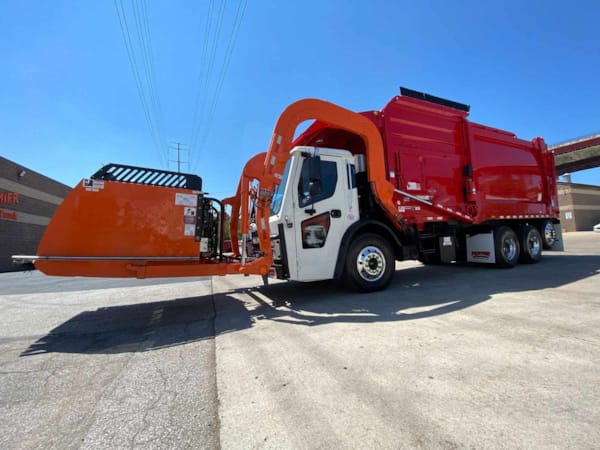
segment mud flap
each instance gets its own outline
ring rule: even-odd
[[[494,233],[481,233],[471,236],[467,235],[466,243],[467,249],[467,262],[484,263],[488,263],[492,264],[496,262],[495,254],[494,237]]]
[[[562,232],[562,225],[559,223],[555,223],[554,226],[556,234],[556,240],[550,251],[564,251],[564,244]]]

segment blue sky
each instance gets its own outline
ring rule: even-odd
[[[514,132],[525,140],[540,135],[553,144],[600,132],[600,40],[596,31],[600,20],[600,1],[386,1],[322,0],[284,1],[242,0],[243,15],[232,52],[228,52],[240,0],[162,1],[122,0],[146,96],[150,95],[135,26],[134,6],[146,7],[154,73],[154,96],[161,106],[150,109],[151,118],[162,123],[160,136],[153,140],[135,84],[114,1],[52,1],[2,0],[0,11],[0,155],[71,186],[109,161],[167,169],[166,159],[176,159],[175,152],[166,153],[168,142],[198,143],[181,156],[191,162],[192,171],[203,177],[205,190],[220,198],[233,193],[244,161],[267,147],[275,120],[288,104],[305,96],[325,99],[357,111],[379,109],[404,86],[471,105],[471,120]],[[600,184],[600,168],[573,174],[574,182]],[[220,95],[215,97],[221,79]]]

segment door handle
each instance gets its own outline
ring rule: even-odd
[[[304,210],[304,212],[310,215],[314,215],[316,212],[317,211],[313,208],[308,208]]]
[[[342,214],[341,215],[341,210],[337,209],[334,209],[330,211],[332,219],[333,218],[340,218]]]

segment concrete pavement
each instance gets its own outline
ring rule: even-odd
[[[333,283],[275,283],[263,289],[259,277],[164,280],[106,280],[47,278],[38,273],[0,274],[0,448],[301,448],[600,448],[600,369],[600,233],[565,234],[567,253],[547,253],[542,263],[503,270],[487,267],[448,266],[426,267],[413,263],[399,263],[393,284],[385,292],[363,295],[352,293]]]
[[[218,448],[217,396],[214,369],[213,310],[210,280],[159,284],[146,281],[129,280],[127,287],[110,288],[112,280],[103,280],[105,289],[83,289],[97,280],[63,279],[62,292],[25,293],[1,296],[0,304],[0,448],[54,448],[174,448]],[[47,279],[38,273],[3,274],[1,281],[27,280],[21,290],[30,292],[37,282],[45,287]],[[122,286],[124,281],[119,279],[116,284]]]
[[[238,280],[226,278],[215,281],[217,314],[217,378],[219,394],[222,448],[234,449],[267,448],[325,449],[336,448],[599,448],[600,444],[600,296],[600,235],[588,234],[567,236],[568,253],[547,255],[541,264],[518,267],[512,270],[458,266],[424,267],[417,263],[402,263],[390,290],[372,295],[351,294],[328,282],[278,285],[263,289],[243,288]]]

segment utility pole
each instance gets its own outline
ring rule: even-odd
[[[169,162],[177,163],[177,172],[181,173],[181,164],[188,164],[188,173],[189,171],[189,161],[181,159],[181,152],[189,152],[190,148],[179,142],[171,142],[169,145],[169,150],[176,151],[177,153],[177,160],[169,160]]]

